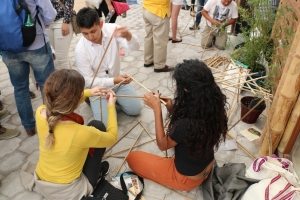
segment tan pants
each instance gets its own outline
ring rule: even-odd
[[[214,46],[215,44],[215,47],[221,50],[224,50],[226,46],[227,38],[227,33],[225,28],[225,31],[220,31],[214,30],[215,28],[210,27],[206,25],[206,26],[203,32],[202,33],[201,45],[203,49],[212,47],[213,43],[213,39],[215,39]]]
[[[168,38],[170,22],[169,21],[169,17],[166,17],[163,19],[151,13],[145,9],[143,9],[143,16],[145,24],[145,28],[146,34],[144,42],[144,60],[145,64],[155,63],[154,64],[154,68],[156,69],[160,69],[165,67],[167,56],[167,52]]]
[[[170,158],[161,157],[156,155],[145,152],[139,151],[131,151],[126,159],[129,166],[135,173],[145,178],[170,188],[183,191],[189,191],[199,186],[205,181],[209,174],[213,166],[213,162],[205,169],[203,171],[203,177],[199,179],[195,180],[181,174],[177,171],[175,165],[174,161],[174,157]]]

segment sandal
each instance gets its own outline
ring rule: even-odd
[[[173,40],[172,38],[172,43],[178,43],[182,42],[182,39],[177,39]]]

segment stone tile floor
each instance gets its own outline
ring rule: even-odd
[[[18,137],[8,140],[4,140],[0,141],[0,200],[5,200],[9,199],[16,200],[37,200],[44,198],[37,193],[26,191],[20,181],[19,172],[22,166],[29,161],[36,163],[39,153],[37,136],[27,137],[24,128],[21,126],[14,99],[13,91],[5,65],[0,60],[0,89],[2,93],[1,98],[10,115],[1,120],[1,124],[8,128],[16,128],[22,132]],[[117,23],[128,27],[132,32],[138,36],[142,47],[137,51],[131,52],[123,58],[121,66],[122,71],[132,75],[147,87],[152,90],[159,90],[163,95],[172,97],[173,93],[173,87],[170,75],[169,73],[162,73],[158,74],[153,72],[153,68],[143,68],[143,39],[145,35],[141,4],[137,5],[132,5],[125,18],[118,17]],[[168,59],[167,64],[173,66],[185,59],[193,58],[204,59],[216,55],[227,56],[232,51],[234,44],[238,43],[238,38],[233,36],[229,36],[228,47],[227,51],[220,51],[216,49],[205,51],[200,47],[201,31],[189,31],[188,27],[192,25],[193,21],[188,11],[181,10],[179,18],[179,27],[183,42],[175,44],[170,43],[168,47]],[[174,199],[179,200],[183,199],[202,200],[202,196],[201,187],[189,192],[175,192],[150,181],[146,180],[144,194],[145,199],[150,200],[164,200]],[[137,117],[131,117],[127,116],[122,113],[118,113],[119,135],[120,137],[139,121],[149,130],[151,138],[155,138],[154,127],[154,118],[151,110],[144,105],[141,115]],[[215,155],[218,165],[230,162],[244,163],[248,166],[252,161],[245,153],[240,150],[227,151],[223,150],[218,150]],[[149,140],[150,138],[139,124],[107,154],[109,154],[132,146],[141,131],[142,133],[141,138],[138,144]],[[236,133],[237,140],[246,146],[254,153],[257,151],[257,146],[248,142],[245,138],[237,134],[237,132],[250,126],[242,122],[233,128],[232,132]],[[117,156],[127,156],[125,152],[114,157],[107,158],[111,165],[111,170],[108,178],[114,177],[124,159]],[[137,148],[143,150],[161,155],[166,153],[159,150],[153,141]],[[83,115],[86,123],[92,119],[92,114],[90,108],[84,103],[78,108],[78,112]],[[31,82],[30,88],[37,94],[37,97],[31,101],[35,110],[42,103],[41,96]],[[74,48],[81,34],[73,38],[70,50],[70,66],[74,67]],[[137,84],[132,82],[140,95],[143,95],[146,91]],[[265,116],[262,115],[255,126],[262,128]],[[76,6],[77,10],[84,5],[83,0],[77,1]],[[236,110],[233,122],[239,119],[240,115]],[[121,171],[128,170],[126,164],[122,167]],[[202,21],[201,28],[205,25]],[[172,154],[171,150],[168,155]]]

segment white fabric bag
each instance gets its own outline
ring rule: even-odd
[[[278,175],[273,178],[264,179],[257,183],[250,186],[244,194],[242,198],[242,200],[300,200],[300,194],[299,192],[300,188],[296,188],[286,180],[283,176],[279,175]]]
[[[288,182],[297,187],[299,184],[299,178],[295,171],[293,167],[293,163],[289,160],[285,158],[273,157],[269,156],[265,156],[255,160],[251,165],[246,171],[246,177],[261,180],[269,178],[273,178],[279,174],[284,177],[288,180]]]
[[[300,200],[300,196],[299,179],[293,167],[293,163],[288,159],[268,156],[264,156],[255,160],[251,165],[246,171],[246,177],[260,180],[259,182],[250,186],[245,193],[242,200]]]

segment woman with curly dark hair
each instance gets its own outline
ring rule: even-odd
[[[159,94],[148,93],[144,97],[145,104],[149,106],[154,112],[156,137],[157,144],[160,150],[165,150],[175,147],[175,156],[171,158],[162,157],[148,153],[139,151],[132,152],[127,156],[127,161],[131,169],[141,176],[154,181],[170,188],[186,191],[191,190],[200,185],[206,179],[212,168],[214,161],[214,152],[218,147],[221,140],[224,140],[227,132],[227,117],[225,109],[226,98],[216,83],[210,69],[202,62],[198,60],[184,60],[184,62],[177,65],[173,74],[173,78],[176,83],[176,89],[175,98],[173,102],[169,99],[164,99],[168,102],[166,106],[170,114],[170,123],[165,135],[163,124],[162,113]]]

